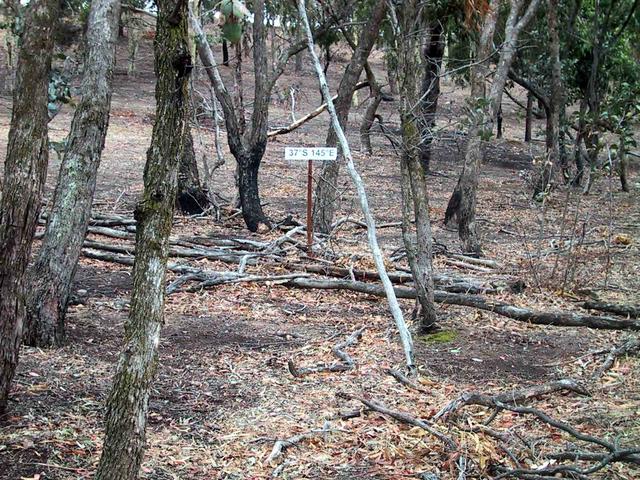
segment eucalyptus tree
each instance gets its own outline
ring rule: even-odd
[[[170,235],[177,188],[177,173],[185,142],[189,108],[188,82],[192,66],[188,40],[188,4],[182,0],[157,0],[158,12],[155,37],[156,113],[151,142],[144,171],[144,192],[134,211],[137,220],[136,239],[136,258],[133,270],[133,286],[129,316],[125,326],[124,345],[106,407],[106,433],[101,457],[95,478],[99,480],[132,480],[137,478],[144,452],[146,423],[149,395],[157,364],[157,353],[164,316],[166,268]]]
[[[16,370],[26,312],[24,303],[25,287],[25,273],[29,260],[33,238],[39,215],[48,162],[48,81],[51,64],[53,45],[53,34],[59,7],[59,0],[32,0],[24,10],[24,29],[21,35],[11,118],[0,203],[0,416],[6,409],[12,380]]]
[[[470,69],[471,96],[467,112],[469,122],[463,167],[456,186],[448,204],[445,214],[445,223],[457,216],[458,233],[465,252],[477,254],[481,254],[481,247],[476,219],[476,205],[477,189],[480,169],[485,153],[485,142],[490,137],[500,105],[509,70],[517,50],[519,34],[533,17],[541,0],[510,0],[508,13],[504,29],[504,40],[501,45],[497,63],[489,93],[486,85],[490,70],[490,64],[493,53],[493,41],[499,14],[500,4],[499,0],[491,0],[484,9],[479,9],[481,29],[476,48],[476,57]]]
[[[27,318],[24,341],[29,345],[44,346],[60,345],[64,339],[64,322],[71,286],[89,221],[96,183],[96,179],[108,126],[120,8],[120,0],[93,0],[89,14],[86,41],[82,95],[77,107],[68,137],[42,244],[34,263],[27,272]]]
[[[432,234],[429,210],[429,191],[427,181],[427,165],[422,158],[422,148],[425,123],[423,116],[425,106],[424,83],[429,82],[429,92],[433,87],[433,65],[428,65],[428,60],[424,54],[423,38],[428,49],[434,40],[432,26],[427,18],[428,12],[423,4],[417,0],[408,0],[394,7],[390,13],[395,32],[394,53],[398,67],[396,74],[400,97],[399,110],[402,134],[400,161],[402,200],[402,227],[403,239],[417,294],[418,306],[419,330],[424,333],[436,328],[437,315],[434,303],[434,290],[432,256]],[[423,72],[423,77],[421,82],[415,72]],[[429,105],[425,107],[429,114],[434,113]]]
[[[253,18],[252,27],[254,79],[253,106],[248,124],[244,116],[244,102],[235,100],[219,74],[217,63],[202,29],[195,16],[191,17],[191,24],[194,31],[199,55],[223,111],[229,148],[238,165],[238,188],[243,217],[249,230],[256,231],[261,224],[270,225],[269,221],[262,208],[259,192],[259,169],[267,146],[268,120],[271,95],[278,79],[284,72],[290,58],[303,51],[306,46],[304,41],[295,41],[277,52],[275,64],[271,65],[267,39],[268,29],[266,23],[267,6],[264,0],[254,0],[252,4]],[[315,24],[314,37],[320,38],[332,32],[334,28],[333,17],[323,22],[317,20]],[[338,18],[348,17],[354,3],[349,0],[341,0],[331,5]],[[223,33],[229,42],[240,41],[237,28],[243,24],[234,13],[233,27],[223,27]],[[221,7],[225,9],[228,2],[222,2]],[[237,0],[231,10],[237,7]]]

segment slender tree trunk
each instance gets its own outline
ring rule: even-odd
[[[223,39],[222,42],[222,49],[223,59],[222,63],[223,65],[228,67],[229,65],[229,54],[228,45],[227,41]]]
[[[367,154],[372,155],[372,149],[370,131],[376,118],[377,110],[383,98],[382,92],[379,89],[371,98],[365,112],[360,128],[360,136],[362,148]]]
[[[533,112],[533,102],[534,98],[531,92],[527,92],[526,116],[525,119],[525,129],[524,142],[531,142],[532,136]]]
[[[481,244],[475,220],[478,177],[481,163],[484,159],[485,149],[484,141],[490,136],[498,112],[507,78],[515,54],[519,34],[523,27],[531,20],[540,0],[530,0],[526,10],[520,15],[524,0],[510,0],[510,9],[505,28],[505,38],[489,95],[486,95],[486,81],[489,58],[493,48],[493,40],[498,12],[498,1],[493,0],[485,17],[477,51],[476,62],[471,68],[471,89],[472,107],[469,112],[471,124],[469,129],[463,169],[445,212],[445,223],[457,215],[459,236],[465,252],[481,254]]]
[[[429,211],[429,196],[426,178],[427,164],[423,157],[422,144],[425,134],[432,135],[426,130],[428,123],[435,124],[435,109],[432,103],[437,103],[437,93],[433,96],[434,85],[439,83],[439,65],[429,65],[431,48],[436,49],[436,56],[441,55],[440,46],[431,46],[435,42],[440,42],[442,30],[431,30],[428,34],[427,48],[422,56],[420,50],[419,37],[409,33],[423,30],[422,12],[418,0],[407,0],[399,7],[397,16],[399,31],[403,33],[398,41],[397,51],[399,92],[401,97],[399,110],[402,129],[401,176],[402,202],[402,229],[403,239],[416,290],[418,305],[416,316],[419,320],[419,330],[422,334],[436,328],[437,316],[434,304],[434,289],[432,259],[432,235]],[[426,72],[419,92],[415,73],[422,70]],[[421,108],[422,120],[415,114],[418,104]],[[430,103],[425,104],[425,97],[431,97]]]
[[[551,62],[551,91],[546,122],[546,158],[538,181],[534,189],[534,198],[547,191],[558,175],[563,169],[561,162],[559,137],[560,133],[560,113],[563,107],[564,101],[560,53],[560,43],[558,29],[558,20],[557,16],[558,0],[547,0],[547,15],[549,34],[549,51]]]
[[[440,91],[440,84],[442,61],[445,48],[445,35],[441,22],[435,22],[428,30],[424,52],[425,71],[422,83],[422,95],[420,105],[421,111],[420,126],[422,133],[422,140],[420,144],[420,159],[425,170],[429,172],[431,160],[432,144],[434,137],[434,129],[436,125],[436,116]]]
[[[12,112],[5,163],[0,210],[0,417],[6,412],[11,383],[16,370],[26,312],[24,301],[24,278],[30,255],[34,232],[37,224],[48,162],[48,84],[53,44],[53,28],[56,22],[59,2],[55,0],[32,0],[25,12],[25,29],[22,35],[16,75]]]
[[[144,173],[144,193],[134,212],[137,220],[136,241],[136,256],[133,273],[133,287],[129,317],[125,327],[125,342],[107,404],[105,438],[102,453],[95,480],[133,480],[137,478],[144,452],[149,393],[156,369],[158,344],[164,319],[165,282],[169,235],[171,231],[177,184],[177,172],[184,145],[189,107],[188,80],[192,63],[189,53],[187,26],[187,2],[180,0],[157,0],[158,14],[156,28],[155,54],[156,88],[156,118]]]
[[[64,322],[70,290],[89,220],[95,188],[97,174],[108,126],[120,2],[116,0],[93,0],[86,33],[87,43],[82,90],[82,98],[76,110],[67,142],[67,146],[60,170],[52,207],[42,245],[34,264],[28,271],[27,320],[25,327],[24,341],[29,345],[42,347],[62,344],[64,337]]]
[[[335,103],[340,125],[346,129],[354,91],[368,57],[377,39],[380,26],[386,12],[386,0],[378,0],[369,20],[362,30],[351,60],[347,67],[339,85],[337,99]],[[329,233],[338,204],[338,192],[337,185],[341,160],[324,163],[315,192],[315,198],[313,216],[314,226],[316,230],[322,233]],[[334,129],[330,127],[326,141],[326,146],[334,146],[338,143]]]
[[[503,118],[502,105],[499,105],[498,108],[496,116],[497,130],[496,137],[497,139],[501,139],[503,135]]]
[[[624,145],[623,139],[621,137],[619,148],[617,153],[618,157],[618,165],[617,167],[622,191],[626,192],[630,192],[630,188],[628,180],[628,157],[626,149]]]

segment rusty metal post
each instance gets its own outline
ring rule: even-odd
[[[312,196],[313,182],[313,164],[312,160],[308,160],[307,190],[307,251],[309,256],[313,256],[312,246],[313,242],[313,225],[312,210],[313,200]]]

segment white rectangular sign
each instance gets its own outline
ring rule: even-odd
[[[285,147],[285,160],[302,160],[325,161],[337,160],[337,148],[333,147]]]

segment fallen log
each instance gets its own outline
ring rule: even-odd
[[[540,397],[547,394],[565,390],[588,396],[588,391],[574,380],[570,379],[562,379],[543,384],[503,393],[493,395],[489,395],[475,392],[465,393],[449,403],[433,416],[434,420],[452,415],[465,406],[470,405],[478,405],[490,408],[498,408],[499,403],[515,405],[524,401]]]
[[[640,306],[608,303],[595,301],[587,301],[583,303],[583,308],[591,310],[595,310],[607,312],[631,318],[640,318]]]
[[[466,306],[488,311],[519,321],[532,324],[571,327],[581,326],[597,329],[626,330],[640,330],[640,321],[620,319],[611,317],[584,315],[571,312],[553,312],[537,311],[496,301],[477,295],[469,295],[438,290],[434,292],[434,300],[439,303],[454,305]],[[346,290],[383,297],[385,296],[383,289],[379,285],[361,282],[344,280],[329,280],[310,278],[298,278],[285,283],[284,285],[301,288],[329,289]],[[413,288],[398,286],[394,287],[396,295],[400,298],[415,299],[416,294]]]

